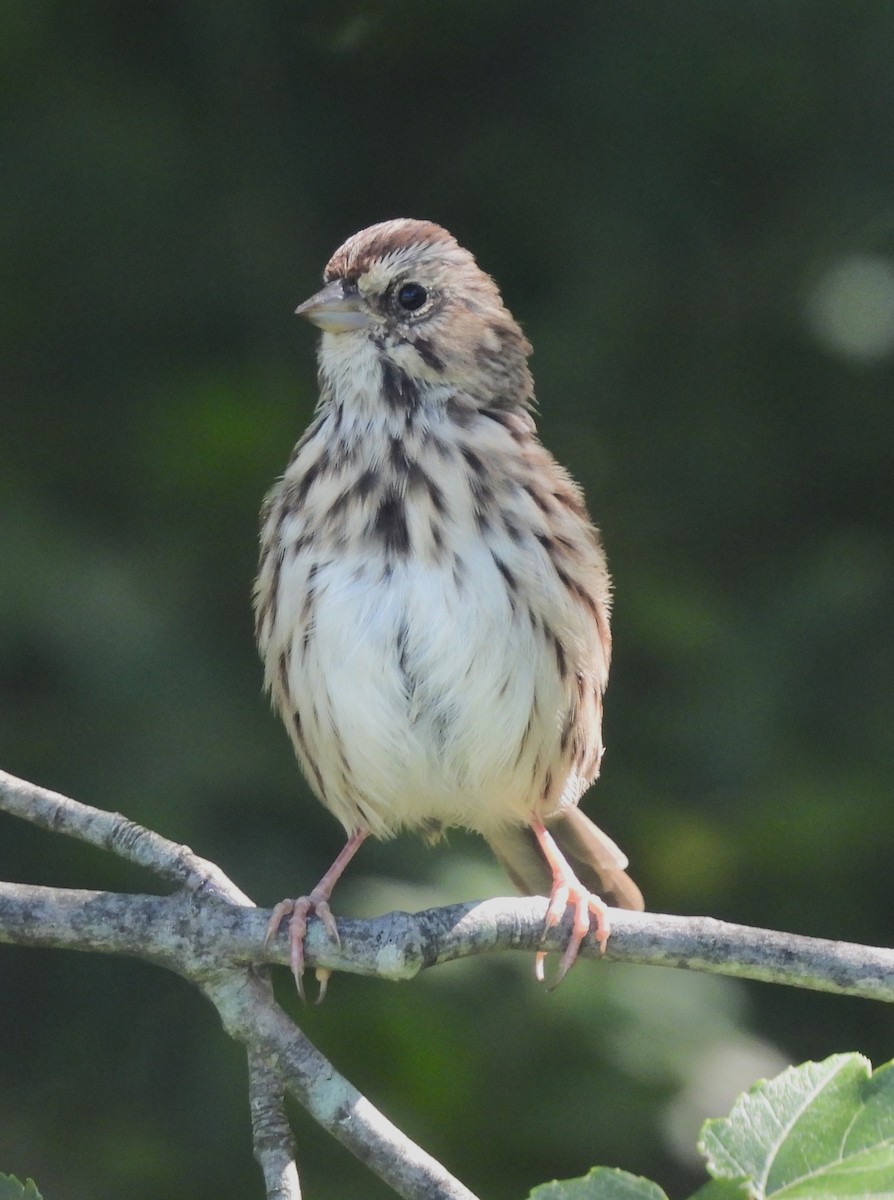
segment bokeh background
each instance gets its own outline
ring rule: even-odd
[[[291,316],[344,236],[376,220],[408,214],[445,223],[494,275],[533,343],[543,439],[583,482],[616,577],[615,664],[608,700],[606,770],[587,806],[626,849],[651,907],[884,945],[894,926],[894,635],[894,8],[885,0],[770,0],[539,4],[497,0],[117,4],[8,0],[0,12],[2,353],[0,511],[0,766],[136,819],[214,859],[262,905],[313,884],[340,846],[340,828],[310,798],[262,694],[249,617],[258,506],[314,407],[314,333]],[[457,963],[404,987],[338,976],[324,1007],[299,1011],[286,977],[278,985],[306,1031],[376,1103],[482,1196],[513,1200],[541,1181],[607,1163],[651,1176],[680,1198],[702,1178],[694,1148],[701,1118],[724,1113],[737,1090],[790,1062],[858,1048],[879,1063],[894,1055],[894,1020],[885,1006],[675,972],[583,963],[554,995],[535,986],[527,958]],[[207,1007],[180,980],[138,963],[8,949],[0,953],[0,1170],[34,1176],[51,1200],[261,1195],[250,1147],[243,1058]],[[475,839],[459,834],[434,851],[410,839],[366,847],[338,894],[338,910],[356,915],[507,892],[507,884]],[[154,880],[101,854],[0,816],[0,878],[70,886],[154,891]],[[300,1163],[308,1197],[391,1194],[296,1111]]]

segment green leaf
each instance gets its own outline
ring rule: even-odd
[[[621,1170],[602,1167],[598,1167],[591,1170],[586,1176],[562,1181],[553,1181],[534,1188],[529,1195],[529,1200],[668,1200],[666,1193],[655,1183]]]
[[[691,1200],[751,1200],[753,1193],[747,1180],[741,1179],[714,1179],[709,1181],[694,1194]]]
[[[33,1180],[28,1179],[24,1185],[19,1180],[12,1176],[0,1174],[0,1200],[43,1200]]]
[[[728,1118],[706,1122],[699,1147],[708,1157],[708,1170],[716,1179],[734,1182],[748,1181],[747,1195],[755,1200],[894,1200],[894,1064],[890,1063],[871,1074],[871,1064],[859,1054],[841,1054],[819,1063],[807,1063],[787,1070],[773,1080],[761,1082],[737,1100]],[[714,1193],[702,1190],[698,1200],[718,1200]]]
[[[737,1100],[729,1117],[706,1122],[699,1147],[706,1156],[711,1179],[691,1200],[894,1200],[894,1061],[872,1073],[870,1063],[859,1054],[844,1054],[790,1068],[771,1081],[762,1081]],[[667,1200],[666,1194],[657,1184],[617,1169],[595,1168],[585,1177],[548,1183],[534,1189],[528,1200]]]

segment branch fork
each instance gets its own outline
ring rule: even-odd
[[[95,809],[0,771],[0,811],[90,843],[146,868],[177,889],[169,896],[129,895],[0,883],[0,943],[130,955],[167,967],[192,981],[215,1006],[228,1033],[245,1046],[249,1070],[249,1098],[256,1158],[263,1172],[268,1200],[301,1200],[294,1148],[283,1102],[286,1092],[300,1101],[317,1121],[407,1200],[476,1200],[470,1191],[392,1124],[327,1061],[275,1002],[266,967],[291,963],[288,929],[265,942],[272,913],[260,909],[214,864],[117,814]],[[894,951],[731,924],[704,917],[683,917],[613,909],[604,960],[684,968],[890,1002],[894,1001]],[[415,914],[391,913],[373,920],[339,920],[337,943],[318,918],[307,922],[306,965],[319,970],[350,972],[394,981],[412,979],[423,970],[459,958],[502,951],[564,951],[571,929],[568,917],[543,935],[548,903],[544,898],[513,898],[450,905]],[[589,936],[580,947],[583,956],[600,957],[600,946]]]

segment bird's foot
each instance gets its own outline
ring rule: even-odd
[[[290,966],[300,998],[305,1001],[303,978],[305,966],[305,944],[308,917],[313,914],[318,917],[332,940],[339,947],[341,943],[337,927],[328,902],[328,898],[315,889],[308,896],[282,900],[273,909],[267,928],[264,941],[266,945],[275,937],[284,918],[289,917]],[[318,967],[315,973],[320,986],[316,1003],[321,1003],[325,996],[331,972],[328,968]]]
[[[574,964],[583,941],[593,931],[601,953],[604,953],[611,931],[607,906],[599,897],[585,888],[560,850],[554,839],[542,823],[536,822],[532,827],[552,872],[553,884],[543,933],[557,926],[562,920],[569,905],[573,908],[572,931],[550,989],[557,987]],[[540,983],[545,981],[545,951],[539,951],[535,958],[535,976]],[[595,930],[591,929],[595,918]]]
[[[599,897],[589,891],[572,875],[570,879],[566,879],[553,889],[544,927],[544,933],[560,924],[569,905],[573,906],[573,918],[572,931],[550,988],[558,986],[575,962],[583,941],[593,931],[601,953],[604,953],[611,929],[607,914],[607,907]],[[540,983],[545,981],[544,964],[547,952],[539,951],[535,958],[535,976]],[[595,930],[591,929],[595,917]]]
[[[283,918],[289,916],[290,965],[300,997],[305,1000],[303,978],[305,955],[304,951],[308,916],[313,913],[320,919],[335,946],[341,945],[336,923],[329,906],[329,901],[333,888],[348,864],[368,835],[366,831],[355,831],[350,836],[338,856],[310,894],[296,899],[285,899],[274,907],[266,930],[265,945],[277,934]],[[316,977],[320,985],[317,1002],[324,1000],[331,972],[328,968],[316,967]]]

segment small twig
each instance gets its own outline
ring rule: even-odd
[[[300,1101],[317,1121],[406,1200],[476,1200],[475,1196],[440,1164],[401,1132],[328,1062],[278,1006],[267,1002],[261,982],[251,971],[227,971],[214,978],[203,980],[199,985],[218,1010],[227,1031],[274,1071],[283,1087]]]
[[[256,1053],[249,1051],[249,1101],[253,1139],[254,1155],[264,1177],[268,1200],[301,1200],[301,1190],[295,1162],[295,1151],[293,1137],[285,1114],[283,1088],[277,1076]]]
[[[194,891],[202,891],[238,905],[252,906],[253,902],[213,863],[201,858],[189,849],[135,823],[119,814],[92,807],[26,781],[0,770],[0,810],[55,833],[62,833],[93,845],[150,870],[168,883]]]

